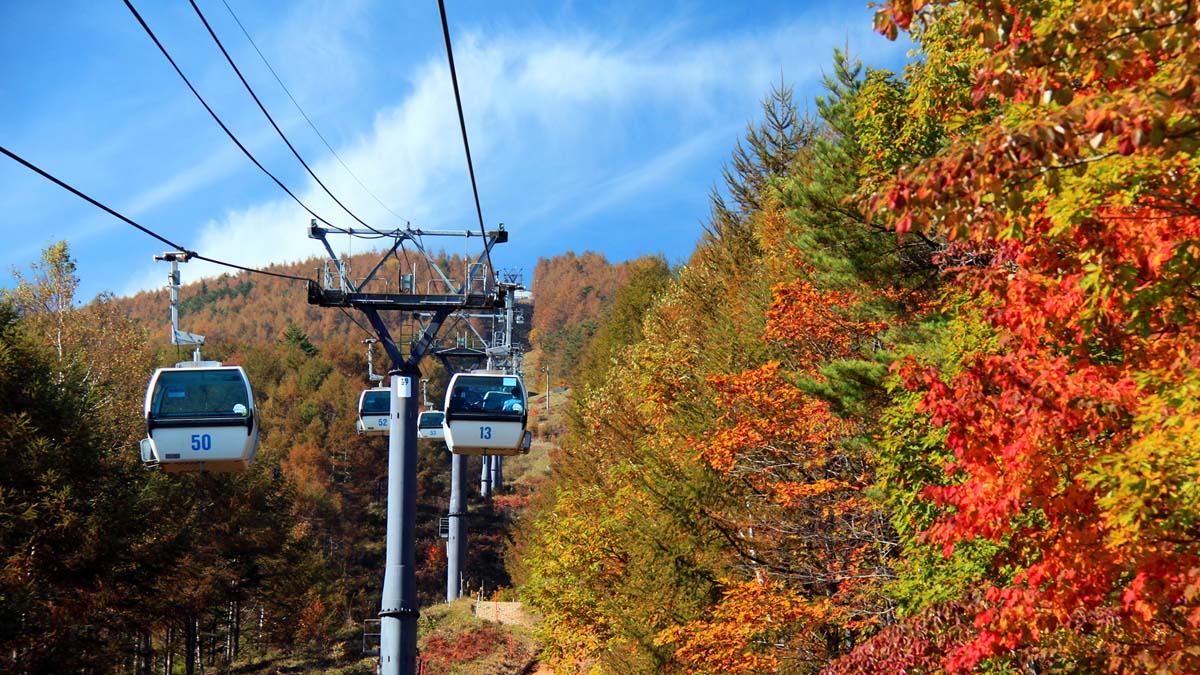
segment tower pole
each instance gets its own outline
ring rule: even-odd
[[[491,457],[491,483],[493,494],[499,494],[503,484],[503,474],[502,470],[503,460],[503,456],[497,455]]]
[[[492,493],[492,486],[491,482],[492,478],[491,467],[491,463],[493,456],[489,455],[481,455],[481,462],[480,493],[483,498],[490,498]]]
[[[417,407],[414,401],[413,372],[406,367],[389,371],[391,408],[389,425],[388,462],[388,482],[385,570],[380,612],[381,628],[380,662],[381,674],[413,673],[415,669],[418,609],[415,585],[416,440]]]
[[[452,454],[451,490],[449,514],[449,528],[447,544],[447,584],[446,601],[451,602],[461,596],[461,575],[460,568],[465,561],[467,534],[465,518],[467,510],[466,495],[466,477],[467,455]]]

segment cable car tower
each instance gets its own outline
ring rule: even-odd
[[[497,283],[488,264],[492,247],[507,240],[508,234],[501,226],[493,232],[401,229],[385,232],[373,229],[332,229],[319,226],[314,219],[308,229],[308,237],[322,242],[337,273],[332,275],[327,264],[323,283],[309,282],[307,290],[308,304],[358,310],[366,317],[393,365],[389,372],[390,410],[388,429],[388,485],[385,570],[380,615],[380,669],[382,673],[411,673],[415,669],[418,608],[415,585],[415,535],[417,440],[419,400],[420,360],[434,348],[437,334],[448,317],[455,312],[493,312],[504,305],[507,288]],[[363,290],[378,277],[388,259],[393,259],[406,243],[412,244],[438,276],[444,293],[416,293],[414,279],[402,274],[397,292],[372,293]],[[331,232],[375,238],[390,237],[393,242],[367,276],[355,284],[326,238]],[[429,254],[424,244],[425,237],[455,237],[470,243],[473,237],[483,239],[483,252],[467,266],[462,284],[454,283]],[[429,320],[420,322],[421,334],[412,341],[405,356],[379,312],[394,311],[427,315]]]
[[[515,310],[515,294],[524,289],[519,271],[504,270],[498,273],[504,279],[496,284],[502,289],[503,305],[492,312],[485,313],[455,312],[452,316],[455,322],[451,327],[465,327],[464,331],[458,335],[455,346],[438,346],[432,353],[442,362],[448,372],[454,373],[465,369],[456,366],[450,359],[457,359],[483,366],[487,370],[522,376],[523,349],[512,344],[513,325],[524,323],[524,317]],[[491,321],[489,337],[485,337],[473,320]],[[418,319],[428,316],[417,314]]]

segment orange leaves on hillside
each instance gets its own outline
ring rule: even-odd
[[[700,448],[700,457],[715,470],[744,477],[754,487],[780,505],[791,507],[811,498],[860,487],[867,477],[826,470],[826,464],[839,453],[838,445],[856,432],[855,425],[832,414],[830,404],[800,389],[793,378],[801,376],[816,377],[824,364],[858,355],[888,327],[883,322],[854,318],[853,312],[863,301],[858,292],[820,289],[811,278],[811,267],[795,262],[803,275],[775,286],[771,305],[767,311],[763,339],[780,347],[788,366],[776,360],[739,373],[709,377],[721,414]],[[801,253],[792,250],[789,255],[798,262]]]
[[[782,657],[798,651],[812,654],[820,650],[814,645],[804,648],[795,643],[804,639],[806,625],[825,622],[831,606],[827,601],[806,599],[800,593],[781,584],[723,579],[724,593],[722,600],[701,619],[663,631],[655,640],[656,644],[674,646],[676,655],[690,675],[772,673],[780,671]]]
[[[550,258],[540,258],[534,271],[532,285],[537,295],[537,310],[532,318],[533,326],[544,338],[566,326],[597,318],[605,306],[628,277],[630,270],[630,264],[612,264],[600,253],[588,251],[578,255],[572,252]]]
[[[831,360],[851,357],[861,350],[864,342],[887,329],[886,323],[855,318],[851,312],[862,300],[858,293],[847,291],[835,291],[819,288],[806,275],[773,287],[773,301],[767,313],[767,324],[763,334],[765,340],[784,345],[802,369],[812,372],[820,365]]]
[[[728,586],[726,597],[703,618],[659,637],[680,647],[675,654],[693,673],[742,672],[776,672],[783,662],[820,663],[850,649],[856,633],[879,620],[878,582],[886,577],[886,524],[862,491],[874,480],[870,460],[852,441],[862,432],[861,421],[835,414],[831,403],[805,388],[820,389],[824,383],[823,367],[855,359],[874,348],[886,324],[859,317],[865,306],[866,289],[825,289],[799,250],[783,252],[788,280],[774,284],[761,338],[778,358],[735,373],[709,375],[707,382],[715,412],[709,427],[696,444],[702,463],[749,489],[717,515],[737,538],[744,569],[752,581]],[[798,623],[772,639],[761,632],[773,629],[768,617],[787,616]]]
[[[746,549],[747,567],[755,580],[730,587],[725,598],[709,615],[660,638],[681,646],[675,654],[695,673],[777,672],[781,659],[819,662],[833,657],[848,646],[842,637],[873,623],[877,618],[875,583],[882,578],[879,512],[861,493],[873,478],[868,461],[846,445],[858,430],[855,424],[832,414],[828,403],[796,387],[778,361],[739,373],[709,378],[721,411],[714,428],[699,445],[701,459],[713,469],[740,480],[751,489],[745,503],[722,514]],[[779,627],[771,622],[800,622],[790,627]],[[773,639],[763,633],[783,630]]]
[[[1096,658],[1096,671],[1200,672],[1200,597],[1194,581],[1200,574],[1200,499],[1194,487],[1200,475],[1200,355],[1200,183],[1194,170],[1200,106],[1200,12],[1193,2],[1072,2],[961,2],[959,24],[988,53],[975,73],[975,109],[962,111],[980,122],[978,132],[961,136],[921,165],[900,170],[892,183],[875,195],[871,208],[901,231],[914,228],[989,249],[991,259],[959,272],[960,322],[979,322],[995,339],[957,354],[945,372],[908,363],[897,368],[910,387],[924,392],[922,410],[947,431],[949,485],[925,489],[924,496],[942,508],[942,515],[924,534],[947,548],[984,537],[1001,549],[990,565],[992,582],[977,604],[974,634],[943,654],[945,669],[975,670],[983,660],[1016,651],[1051,664],[1066,637],[1088,631],[1091,639],[1063,651],[1063,659]],[[894,0],[876,18],[884,33],[907,29],[917,15],[936,22],[941,12],[907,0]]]
[[[950,376],[909,364],[898,368],[911,387],[926,391],[923,406],[935,425],[944,425],[955,462],[946,469],[957,480],[949,486],[927,488],[924,495],[948,510],[926,535],[948,547],[978,537],[1007,543],[1010,551],[993,564],[1018,570],[1011,582],[990,588],[976,620],[979,635],[948,655],[947,668],[967,671],[989,656],[1040,643],[1071,625],[1081,612],[1112,611],[1132,648],[1121,647],[1118,663],[1171,664],[1171,670],[1194,670],[1200,662],[1180,647],[1200,642],[1200,595],[1186,589],[1200,567],[1200,497],[1191,494],[1200,470],[1200,410],[1197,405],[1200,303],[1195,291],[1200,217],[1130,206],[1110,209],[1065,228],[1039,218],[1027,231],[1024,242],[1008,242],[989,268],[967,278],[987,321],[998,333],[1003,352],[969,355],[961,372]]]
[[[1049,7],[1039,2],[970,2],[962,32],[974,36],[990,53],[976,73],[975,100],[981,115],[992,104],[1007,105],[1006,113],[974,135],[958,139],[937,156],[912,169],[900,171],[890,188],[875,195],[871,207],[876,214],[887,214],[899,231],[915,229],[965,237],[992,236],[1010,229],[1014,215],[1023,215],[1037,200],[1024,193],[1041,184],[1052,192],[1091,164],[1121,157],[1163,159],[1194,154],[1200,107],[1200,31],[1196,6],[1185,2],[1108,2],[1088,0]],[[895,0],[877,15],[877,26],[891,34],[906,27],[921,3]],[[1163,177],[1155,170],[1112,181],[1130,191],[1153,192]]]
[[[847,489],[854,489],[858,487],[844,480],[823,478],[811,481],[781,481],[771,486],[771,491],[774,499],[783,506],[799,506],[807,500],[817,497],[831,494]]]
[[[719,427],[700,446],[700,456],[710,466],[718,471],[740,475],[781,505],[793,506],[804,499],[825,494],[849,486],[845,481],[824,475],[829,449],[853,431],[850,424],[831,415],[828,404],[804,393],[786,379],[778,362],[770,362],[761,367],[734,375],[713,377],[710,381],[719,398],[718,403],[723,412],[719,418]],[[794,476],[805,476],[807,480],[789,480]]]
[[[310,591],[305,598],[305,603],[300,610],[296,622],[296,638],[306,643],[317,645],[327,648],[333,641],[332,635],[335,629],[333,615],[317,593]]]
[[[281,459],[280,464],[283,474],[295,486],[297,494],[296,509],[302,511],[323,506],[338,506],[342,498],[331,490],[332,482],[332,464],[329,451],[310,441],[302,441],[294,444],[287,450],[286,456]]]

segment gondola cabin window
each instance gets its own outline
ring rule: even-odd
[[[444,413],[433,411],[422,412],[419,417],[418,425],[420,429],[441,429],[444,418]]]
[[[524,396],[519,377],[487,377],[459,376],[456,381],[449,404],[449,413],[508,413],[515,417],[520,417],[524,412]]]
[[[362,400],[361,413],[365,415],[388,415],[390,412],[390,390],[388,388],[367,390],[364,394]]]
[[[160,419],[190,417],[246,417],[250,410],[247,390],[240,373],[228,370],[213,370],[209,371],[169,371],[161,373],[151,414]]]

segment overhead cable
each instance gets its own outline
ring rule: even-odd
[[[377,334],[366,327],[352,315],[343,307],[338,307],[339,310],[353,323],[361,330],[371,338],[375,338]]]
[[[364,183],[340,156],[323,135],[292,94],[255,42],[232,8],[226,0],[221,0],[235,22],[269,71],[313,131],[332,155],[361,188],[379,204],[385,210],[400,221],[408,222],[408,220],[394,211],[373,192]]]
[[[445,7],[444,0],[438,0],[439,8],[450,72],[460,125],[469,173],[481,234],[484,240],[485,250],[489,270],[494,275],[494,270],[490,256],[490,247],[487,243],[487,236],[482,215],[478,190],[469,145],[467,130],[456,72],[453,56],[451,41]]]
[[[340,201],[320,179],[296,149],[270,114],[242,73],[194,0],[189,0],[190,4],[227,61],[263,114],[292,153],[308,173],[332,200],[355,220],[375,233],[383,234],[364,221]]]
[[[222,266],[257,274],[307,282],[307,278],[248,267],[204,256],[164,237],[136,222],[37,166],[1,145],[0,152],[37,174],[114,217],[178,251],[185,253],[189,257],[209,262]]]
[[[199,260],[205,261],[222,266],[231,268],[256,274],[271,276],[292,280],[303,281],[307,283],[311,281],[307,278],[255,268],[248,267],[208,257],[197,253],[193,253],[193,257]]]
[[[273,174],[262,165],[249,151],[232,132],[209,105],[192,84],[134,6],[130,0],[123,1],[142,27],[197,99],[226,134],[249,159],[264,173],[269,177],[301,207],[319,221],[340,232],[347,232],[344,228],[337,227],[317,214],[302,201]]]

